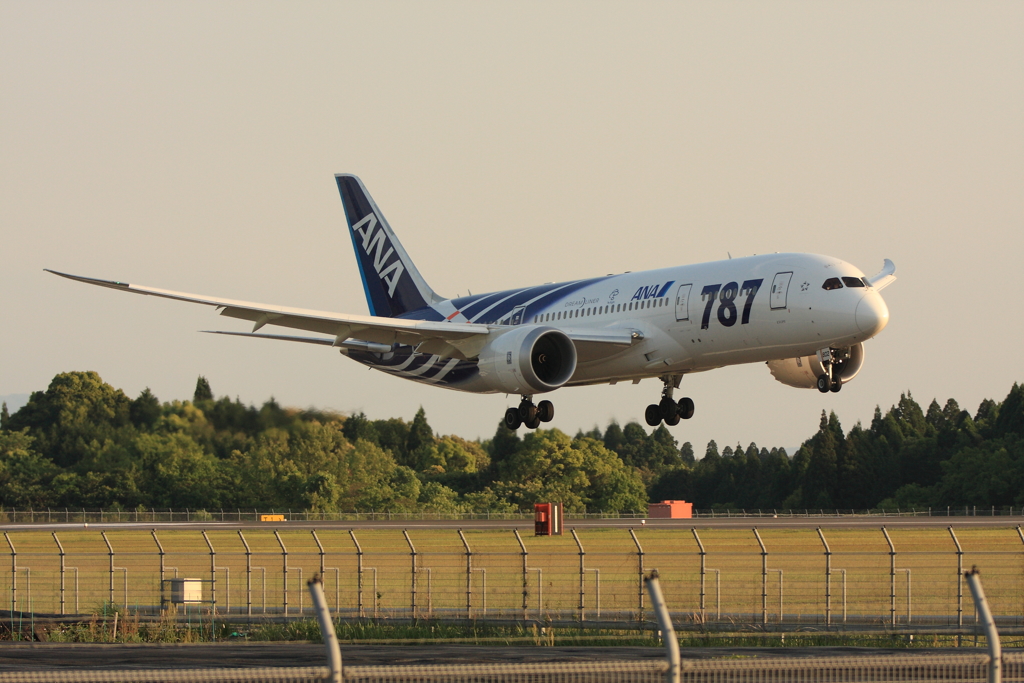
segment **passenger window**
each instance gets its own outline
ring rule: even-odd
[[[828,278],[823,284],[822,287],[825,290],[832,290],[839,289],[843,287],[842,283],[838,277]]]
[[[865,286],[862,280],[856,277],[845,276],[841,278],[843,282],[847,287],[863,287]]]

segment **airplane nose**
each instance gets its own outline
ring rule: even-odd
[[[887,324],[889,320],[889,314],[888,309],[884,301],[878,293],[873,291],[867,293],[858,304],[855,313],[856,324],[861,331],[870,337],[879,333]]]

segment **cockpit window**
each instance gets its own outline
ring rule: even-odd
[[[838,277],[828,278],[823,284],[822,287],[825,290],[830,290],[839,289],[843,287],[842,283]]]
[[[861,279],[863,282],[865,287],[871,287],[871,285],[870,281],[866,278],[861,278]]]
[[[841,278],[843,282],[847,287],[864,287],[865,285],[861,279],[856,277],[845,276]]]

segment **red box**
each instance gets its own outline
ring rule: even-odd
[[[561,503],[539,503],[535,505],[535,535],[562,535],[562,507]]]

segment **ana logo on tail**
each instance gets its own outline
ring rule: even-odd
[[[374,213],[371,213],[352,226],[352,230],[362,237],[362,248],[368,256],[372,254],[374,268],[382,282],[387,286],[389,297],[393,297],[398,283],[406,268],[398,257],[388,265],[388,260],[394,253],[394,248],[388,243],[386,234]]]

